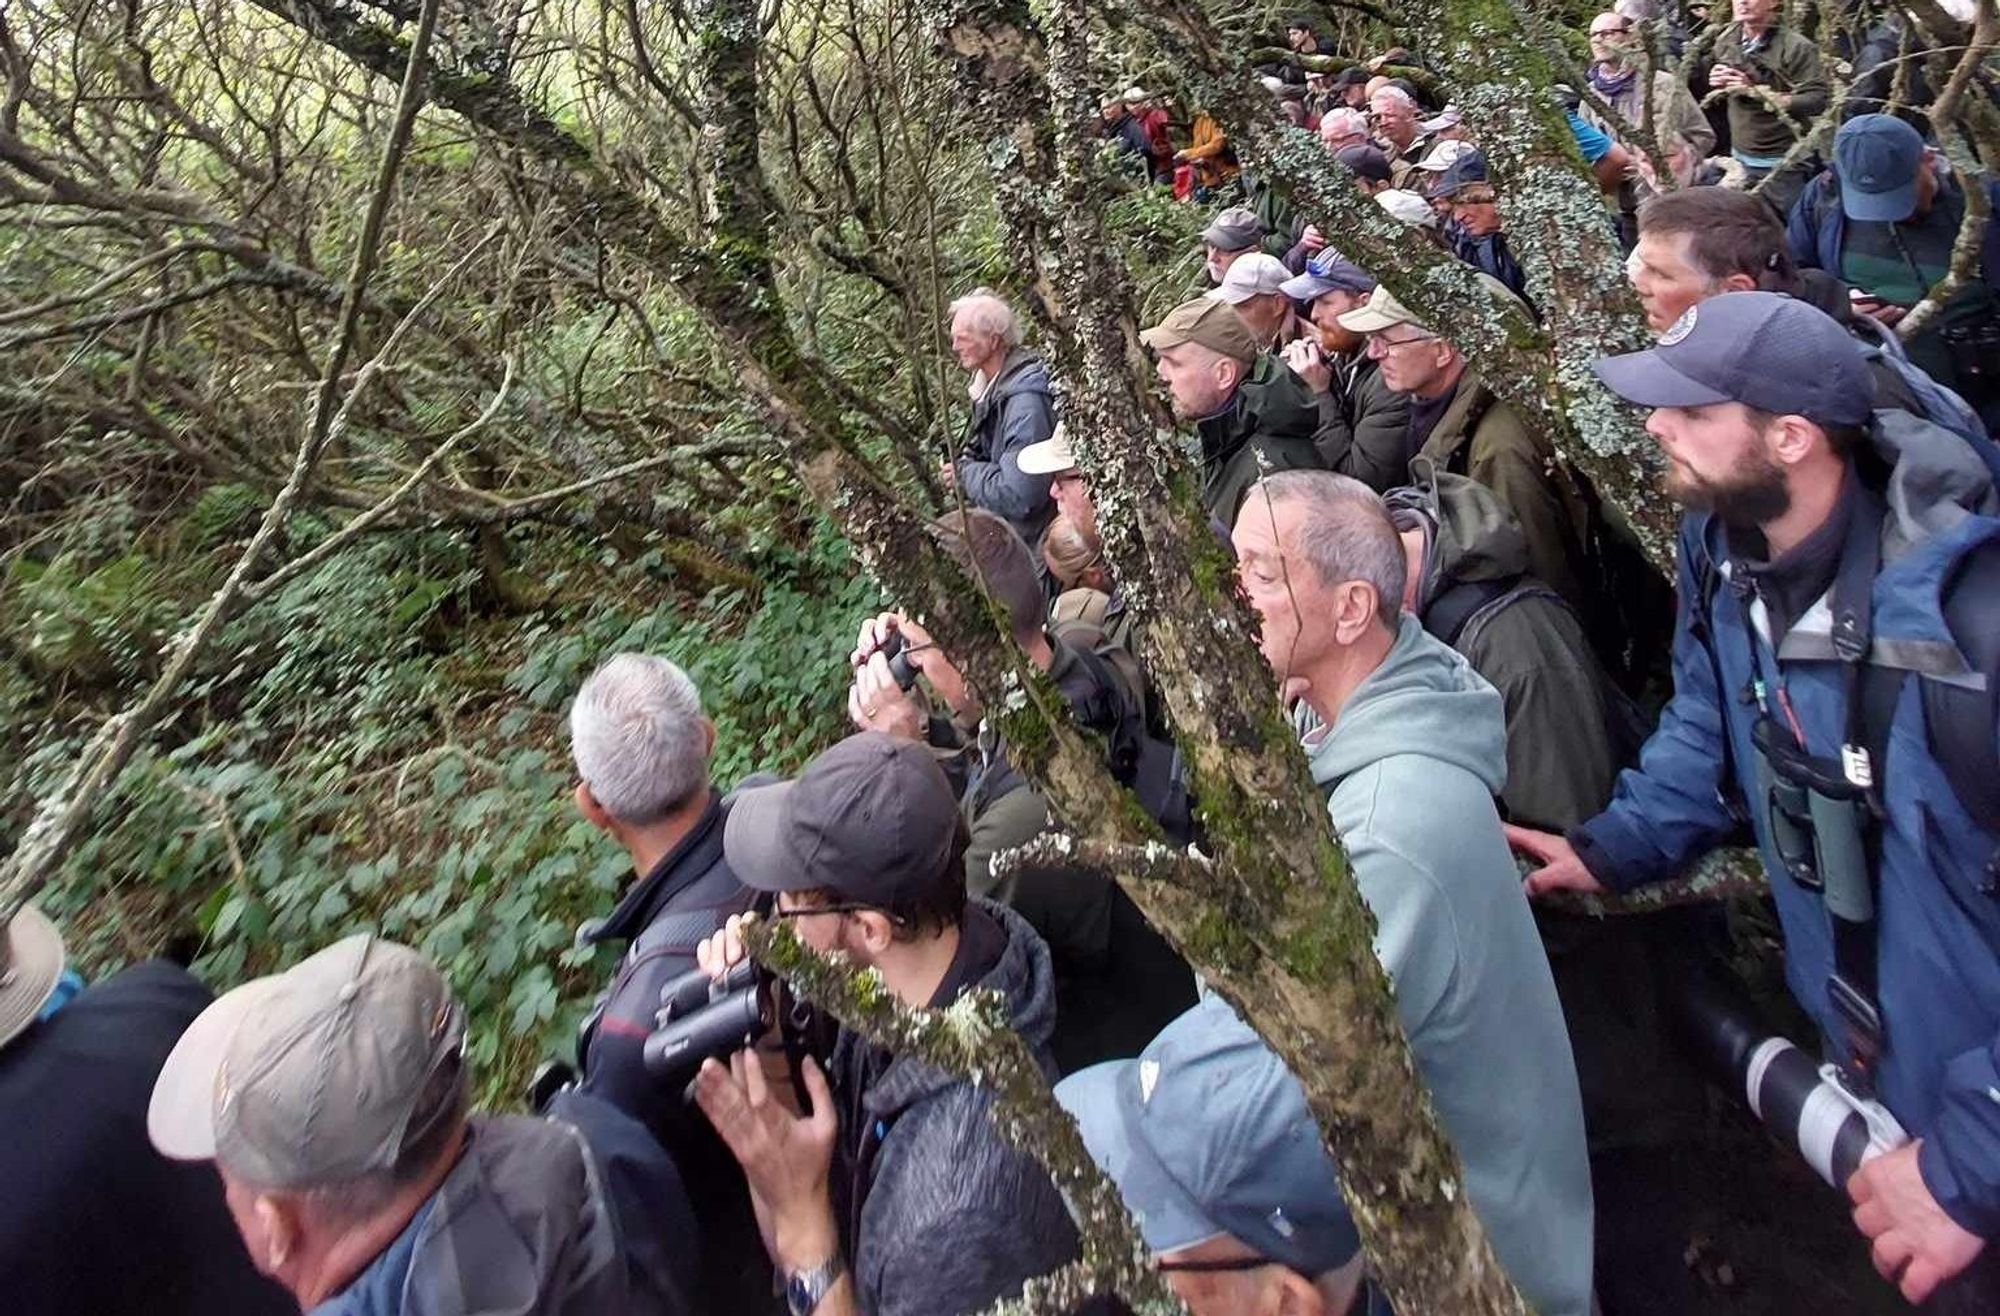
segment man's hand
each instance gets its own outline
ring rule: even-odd
[[[1290,370],[1315,394],[1327,393],[1331,387],[1332,372],[1317,344],[1306,339],[1297,339],[1285,345],[1283,352],[1283,360]]]
[[[1954,1222],[1937,1203],[1921,1176],[1918,1157],[1921,1139],[1866,1162],[1850,1178],[1846,1186],[1855,1207],[1852,1214],[1856,1227],[1872,1241],[1871,1254],[1874,1266],[1883,1277],[1898,1285],[1908,1303],[1922,1304],[1940,1284],[1959,1274],[1978,1257],[1986,1242]]]
[[[956,487],[955,464],[951,461],[944,461],[939,464],[938,475],[940,482],[947,491]]]
[[[1542,866],[1524,878],[1524,891],[1531,897],[1558,890],[1570,890],[1600,894],[1604,888],[1591,875],[1567,840],[1561,836],[1526,828],[1502,824],[1506,839],[1512,849],[1539,862]]]
[[[1309,225],[1302,231],[1301,241],[1305,250],[1309,253],[1316,253],[1327,247],[1327,239],[1315,226]]]
[[[1873,318],[1886,327],[1894,328],[1908,312],[1909,308],[1879,300],[1871,296],[1864,295],[1850,299],[1850,306],[1856,312]]]
[[[768,1228],[767,1246],[775,1262],[788,1269],[818,1264],[839,1245],[827,1184],[838,1123],[827,1080],[812,1056],[801,1061],[801,1073],[813,1114],[799,1117],[776,1099],[762,1067],[745,1052],[737,1052],[726,1067],[714,1058],[705,1061],[695,1080],[695,1099],[744,1171],[759,1220]]]
[[[924,740],[924,716],[908,692],[901,688],[890,671],[887,658],[878,650],[856,669],[848,700],[848,710],[851,722],[858,730],[882,732],[900,738],[916,741]]]
[[[1718,63],[1713,66],[1709,72],[1708,79],[1711,88],[1724,89],[1752,86],[1751,79],[1744,71],[1734,66]]]
[[[696,948],[697,966],[708,973],[714,979],[721,979],[729,968],[742,961],[747,956],[742,937],[742,929],[757,916],[753,913],[730,914],[722,928],[699,942]]]
[[[850,656],[850,665],[859,673],[892,630],[900,631],[905,641],[905,653],[912,664],[955,714],[970,721],[979,717],[980,707],[966,686],[962,676],[940,649],[924,627],[895,612],[886,612],[863,622],[855,649]],[[858,706],[850,693],[850,717],[854,719]],[[871,728],[856,719],[856,725],[866,729]]]

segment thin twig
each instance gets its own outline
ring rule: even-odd
[[[381,235],[423,94],[426,65],[440,0],[424,0],[404,73],[395,114],[345,286],[337,333],[311,416],[286,483],[274,499],[228,577],[191,624],[173,642],[167,664],[140,701],[106,720],[59,786],[44,796],[13,854],[0,869],[0,925],[4,923],[47,882],[89,820],[95,808],[155,724],[225,618],[233,612],[256,565],[288,519],[311,477],[335,419],[340,379],[357,337],[364,291],[378,263]]]

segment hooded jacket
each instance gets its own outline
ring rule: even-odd
[[[1209,516],[1231,526],[1246,492],[1264,474],[1260,457],[1274,470],[1319,469],[1325,465],[1314,443],[1319,424],[1319,405],[1300,379],[1273,355],[1261,354],[1223,411],[1197,422],[1203,477],[1203,507]]]
[[[1887,478],[1862,485],[1882,506],[1882,564],[1872,588],[1873,664],[1907,670],[1876,777],[1885,815],[1877,844],[1876,992],[1888,1046],[1874,1069],[1880,1099],[1923,1145],[1918,1160],[1927,1188],[1951,1218],[1982,1238],[2000,1238],[2000,1055],[2000,908],[1990,867],[2000,839],[1969,816],[1933,753],[1920,687],[1927,680],[2000,682],[2000,672],[1973,673],[1946,620],[1942,598],[1971,562],[2000,552],[2000,492],[1980,455],[1955,433],[1879,410],[1873,447]],[[1749,601],[1739,596],[1722,524],[1709,513],[1683,517],[1676,552],[1679,607],[1673,653],[1674,694],[1635,768],[1622,774],[1610,808],[1570,834],[1594,878],[1620,892],[1671,877],[1735,830],[1730,803],[1744,805],[1761,851],[1783,932],[1788,986],[1840,1055],[1844,1032],[1827,996],[1834,944],[1821,896],[1794,881],[1772,838],[1750,739],[1759,708],[1737,697],[1757,679],[1780,679],[1807,753],[1837,759],[1846,731],[1845,677],[1832,649],[1832,611],[1822,596],[1780,637],[1752,626]]]
[[[1416,455],[1430,460],[1438,470],[1469,476],[1492,491],[1521,527],[1530,571],[1582,611],[1590,603],[1577,568],[1589,518],[1587,506],[1570,473],[1557,456],[1545,435],[1531,431],[1513,407],[1494,393],[1472,369],[1461,375],[1450,403]]]
[[[1040,535],[1054,515],[1050,476],[1024,474],[1017,465],[1020,450],[1050,437],[1055,425],[1047,367],[1032,353],[1018,346],[1007,354],[997,375],[974,402],[968,439],[954,471],[968,501],[1005,519],[1031,548],[1039,543]]]
[[[1505,709],[1507,780],[1501,799],[1514,823],[1563,829],[1595,815],[1609,801],[1618,773],[1645,735],[1638,710],[1614,687],[1570,607],[1526,571],[1525,544],[1517,526],[1489,490],[1464,477],[1441,473],[1433,487],[1396,494],[1426,512],[1428,539],[1418,604],[1432,633],[1445,606],[1464,617],[1453,645],[1501,695]],[[1665,1025],[1662,1001],[1698,951],[1685,910],[1608,919],[1537,906],[1533,912],[1553,973],[1575,1060],[1591,1149],[1666,1144],[1686,1135],[1701,1101],[1700,1081],[1680,1058]],[[1455,599],[1441,606],[1454,588],[1474,590],[1481,604],[1467,615]]]
[[[852,1128],[844,1115],[839,1137],[849,1171],[862,1148],[873,1157],[863,1201],[848,1207],[855,1224],[847,1243],[860,1308],[871,1316],[946,1316],[981,1311],[998,1299],[1016,1295],[1025,1281],[1062,1267],[1077,1256],[1077,1234],[1060,1193],[1038,1162],[1009,1143],[992,1121],[993,1090],[937,1068],[912,1055],[886,1057],[859,1037],[843,1029],[828,1068],[834,1092],[844,1111],[858,1106],[870,1125]],[[1047,1046],[1055,1021],[1053,977],[1047,948],[1020,915],[982,900],[969,906],[997,922],[1006,940],[997,962],[974,986],[1002,996],[1011,1024],[1053,1079]]]
[[[632,1122],[599,1105],[607,1123],[621,1123],[638,1135],[637,1150],[657,1162],[644,1174],[623,1173],[622,1182],[646,1186],[647,1199],[621,1211],[597,1153],[578,1128],[559,1121],[513,1116],[475,1116],[470,1122],[466,1145],[456,1165],[396,1239],[343,1292],[312,1309],[312,1316],[587,1316],[691,1313],[674,1278],[631,1264],[628,1235],[681,1227],[676,1243],[694,1252],[693,1221],[670,1163]],[[672,1186],[665,1208],[679,1219],[661,1219],[660,1188]]]
[[[1507,775],[1502,798],[1512,821],[1562,830],[1595,815],[1609,799],[1618,771],[1635,742],[1615,714],[1623,711],[1574,611],[1530,574],[1526,542],[1517,523],[1491,491],[1467,477],[1439,473],[1428,509],[1435,524],[1420,585],[1419,610],[1425,613],[1454,586],[1480,583],[1507,590],[1467,617],[1453,645],[1501,695],[1505,711]]]
[[[1533,1308],[1546,1316],[1583,1316],[1591,1310],[1592,1199],[1577,1078],[1551,974],[1492,800],[1505,778],[1501,698],[1464,661],[1406,614],[1391,651],[1323,728],[1307,709],[1301,716],[1304,747],[1363,896],[1377,920],[1376,954],[1393,981],[1398,1013],[1425,1084],[1465,1168],[1467,1193],[1503,1264]]]

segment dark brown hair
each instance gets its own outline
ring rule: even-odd
[[[1797,273],[1785,243],[1784,230],[1769,206],[1755,196],[1715,186],[1687,188],[1650,197],[1638,210],[1639,234],[1687,235],[1689,261],[1714,282],[1738,273],[1753,279],[1760,290],[1791,293]]]

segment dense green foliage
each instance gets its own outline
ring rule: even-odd
[[[623,854],[581,820],[572,803],[565,717],[569,698],[594,664],[624,648],[668,655],[691,671],[719,727],[716,779],[726,785],[752,770],[791,770],[838,729],[844,700],[843,661],[856,618],[876,605],[874,589],[835,536],[810,521],[767,532],[746,561],[761,586],[719,585],[693,593],[677,580],[657,536],[639,540],[636,553],[537,528],[516,536],[518,568],[541,586],[546,602],[519,612],[484,594],[467,537],[443,532],[386,535],[299,580],[235,623],[154,750],[134,766],[45,903],[67,928],[86,971],[97,971],[192,931],[206,975],[223,983],[291,961],[352,928],[369,925],[424,949],[446,965],[472,1013],[472,1051],[492,1097],[506,1097],[539,1058],[560,1050],[609,966],[608,953],[571,949],[577,923],[607,910],[630,871]],[[211,488],[168,530],[119,546],[78,546],[49,560],[16,557],[0,611],[9,661],[0,666],[8,744],[23,746],[49,732],[21,763],[18,794],[45,787],[78,749],[83,728],[38,727],[37,677],[83,682],[143,667],[161,626],[226,551],[245,503],[237,489]]]

